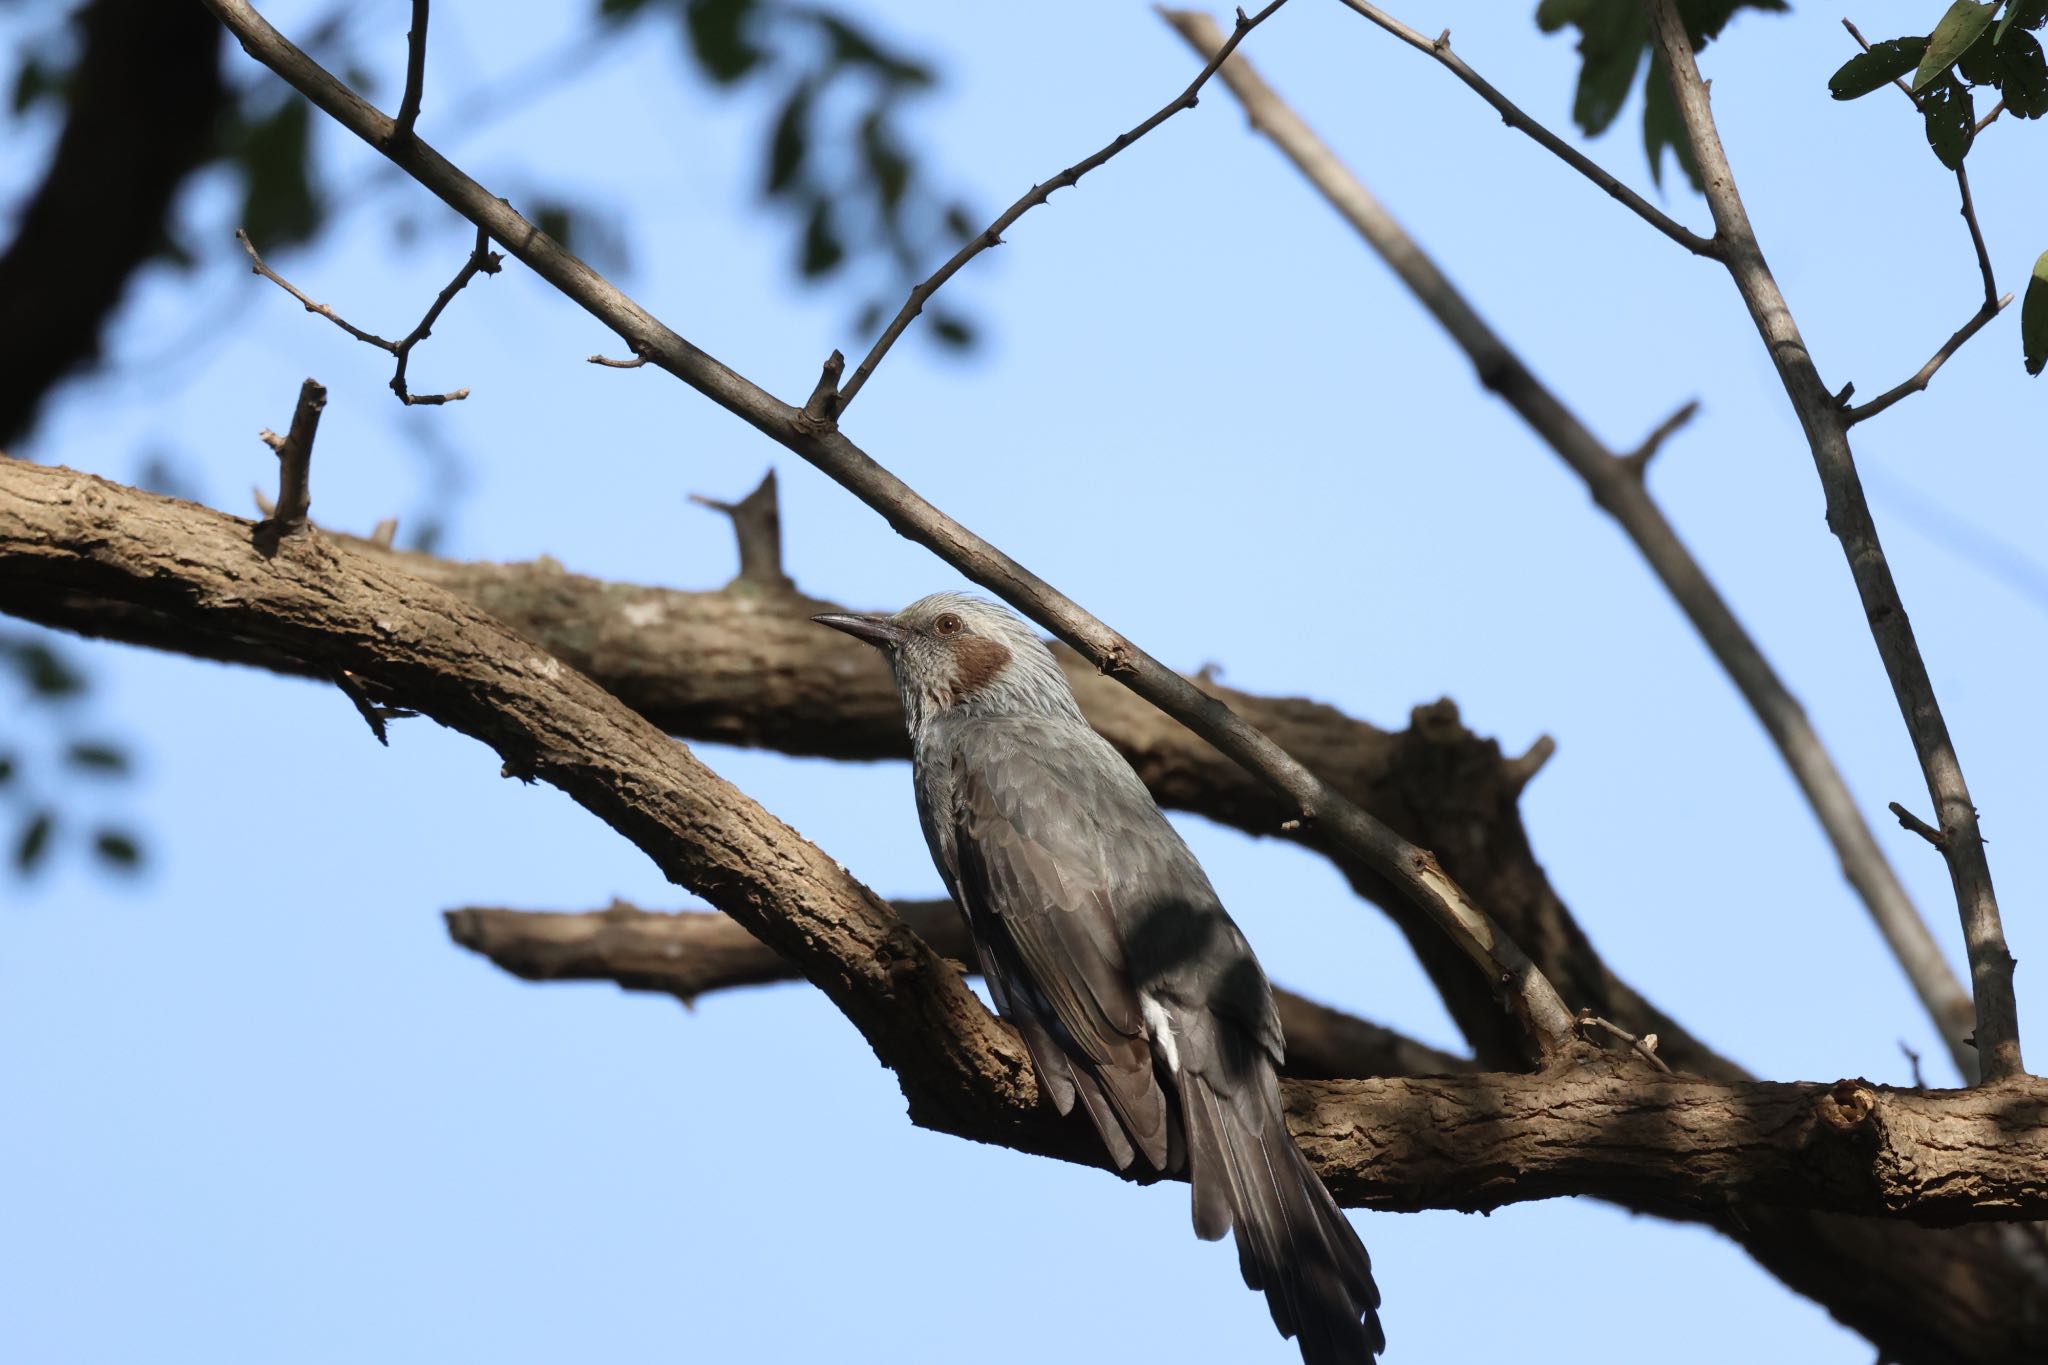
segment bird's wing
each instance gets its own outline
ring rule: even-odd
[[[955,754],[950,812],[958,893],[983,945],[984,966],[999,1000],[1007,1001],[1043,1074],[1072,1083],[1114,1154],[1142,1150],[1157,1169],[1167,1170],[1170,1143],[1168,1109],[1158,1083],[1139,994],[1130,979],[1119,935],[1103,812],[1062,772],[1057,744],[1023,742],[993,726],[982,737],[965,739]],[[1064,1056],[1039,1056],[1048,1043]],[[1104,1124],[1112,1116],[1121,1133]]]

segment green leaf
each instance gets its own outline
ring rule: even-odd
[[[1911,85],[1915,93],[1925,89],[1962,56],[1990,24],[1998,5],[1998,1],[1955,0],[1928,38],[1928,48],[1915,72]]]
[[[786,192],[796,181],[806,156],[814,88],[810,81],[800,81],[791,91],[779,111],[771,134],[767,174],[763,189],[772,197]]]
[[[0,641],[0,655],[11,660],[32,692],[38,696],[53,699],[75,696],[85,691],[86,679],[52,648],[38,641]]]
[[[981,229],[981,225],[972,217],[969,209],[964,203],[954,203],[945,210],[944,223],[947,233],[954,237],[963,239],[972,235]]]
[[[2048,0],[2010,0],[2003,18],[1999,21],[1993,42],[2002,44],[2009,29],[2017,19],[2021,28],[2028,30],[2038,29],[2048,24]]]
[[[69,73],[46,67],[38,57],[30,56],[23,61],[17,70],[9,101],[12,114],[20,116],[45,99],[65,96],[70,79]]]
[[[49,809],[43,809],[36,812],[23,826],[17,838],[13,854],[13,860],[17,870],[24,874],[34,871],[46,854],[54,824],[54,815]]]
[[[1653,180],[1662,189],[1661,171],[1666,147],[1674,153],[1681,169],[1695,190],[1702,188],[1703,180],[1668,80],[1661,64],[1653,64],[1645,80],[1644,140]]]
[[[1921,106],[1928,142],[1941,162],[1952,171],[1960,167],[1974,137],[1975,118],[1973,101],[1969,91],[1960,81],[1951,75],[1922,93]]]
[[[11,753],[0,754],[0,786],[4,786],[11,782],[16,771],[16,760]]]
[[[2013,35],[1998,49],[1999,85],[2008,113],[2022,119],[2041,118],[2048,110],[2048,62],[2038,41],[2030,33],[2023,31]]]
[[[800,272],[806,278],[816,278],[829,273],[839,265],[845,256],[845,249],[832,223],[830,201],[821,197],[814,200],[806,223],[799,265]]]
[[[1999,79],[1999,50],[1994,44],[1993,36],[1988,30],[1967,48],[1957,62],[1955,69],[1966,82],[1974,86],[1993,84]]]
[[[764,57],[747,33],[755,9],[754,0],[690,0],[685,17],[691,48],[705,72],[718,84],[732,84],[751,71]]]
[[[599,0],[598,13],[601,19],[615,21],[626,19],[636,14],[645,7],[647,0]]]
[[[809,15],[827,35],[832,45],[835,61],[867,68],[891,84],[908,87],[927,87],[934,83],[935,77],[929,68],[912,60],[887,51],[861,31],[833,14],[815,10]]]
[[[2028,374],[2038,376],[2048,364],[2048,252],[2044,252],[2035,263],[2022,306],[2021,315],[2021,329],[2025,366]]]
[[[1877,43],[1867,52],[1860,53],[1846,61],[1828,81],[1830,93],[1835,100],[1855,99],[1879,89],[1914,70],[1926,52],[1928,39],[1916,37],[1905,37]]]
[[[109,827],[103,827],[94,833],[93,850],[101,861],[123,871],[134,871],[139,867],[141,856],[140,844],[131,834]]]
[[[126,752],[111,744],[89,741],[75,741],[68,746],[65,754],[66,762],[74,767],[102,773],[116,774],[128,772],[129,762]]]
[[[955,349],[967,349],[975,343],[976,337],[973,327],[965,319],[953,314],[934,311],[931,317],[931,326],[934,338],[943,345]]]
[[[317,231],[324,212],[312,183],[309,167],[310,147],[309,104],[295,97],[280,105],[275,112],[244,126],[236,155],[244,174],[244,196],[239,223],[265,253],[305,241]]]
[[[909,184],[911,171],[910,162],[897,145],[885,121],[883,109],[876,109],[861,122],[860,140],[866,168],[873,182],[884,220],[893,222]]]

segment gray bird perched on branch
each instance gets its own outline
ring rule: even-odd
[[[1195,859],[1124,758],[1088,726],[1058,665],[1034,630],[1006,609],[977,598],[937,593],[889,616],[825,614],[813,619],[881,648],[893,667],[912,739],[917,809],[937,867],[966,915],[992,998],[1023,1037],[1044,1088],[1064,1115],[1081,1106],[1121,1171],[1142,1157],[1154,1172],[1188,1176],[1197,1236],[1214,1241],[1234,1228],[1244,1279],[1265,1292],[1278,1330],[1297,1339],[1306,1365],[1357,1365],[1385,1348],[1368,1254],[1286,1129],[1277,1079],[1284,1041],[1267,978]]]

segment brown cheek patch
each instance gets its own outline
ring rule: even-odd
[[[955,664],[955,692],[961,696],[971,696],[994,681],[1009,663],[1012,656],[1008,648],[995,640],[973,635],[964,635],[954,644]]]

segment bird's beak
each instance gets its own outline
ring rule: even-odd
[[[893,649],[908,638],[910,632],[886,616],[853,614],[823,614],[810,618],[815,622],[843,632],[885,651]]]

